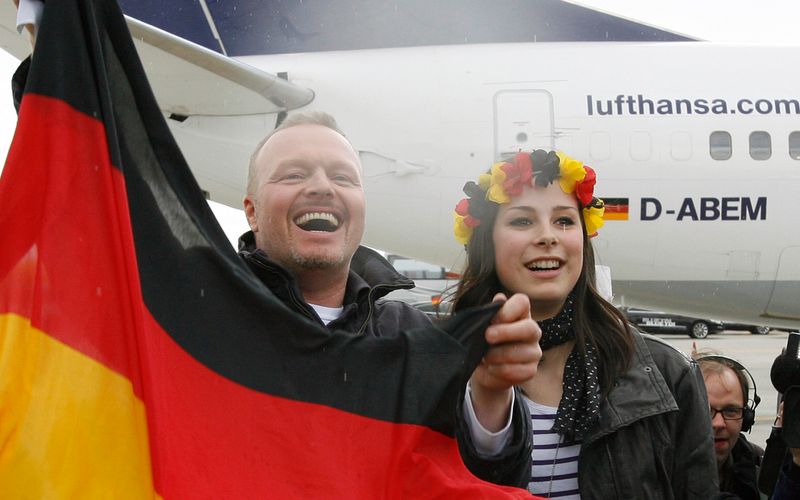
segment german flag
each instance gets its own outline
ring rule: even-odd
[[[21,104],[18,125],[0,184],[0,463],[0,489],[4,498],[333,498],[524,497],[525,491],[488,484],[472,477],[461,462],[453,436],[456,402],[483,349],[482,332],[493,310],[477,310],[443,327],[403,332],[392,338],[366,338],[328,331],[290,312],[244,267],[220,230],[171,136],[149,88],[122,16],[114,0],[60,0],[47,2]]]
[[[605,208],[603,216],[603,220],[629,220],[629,198],[603,198]]]

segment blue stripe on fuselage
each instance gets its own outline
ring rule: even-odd
[[[120,6],[125,14],[146,23],[159,28],[170,33],[221,53],[219,44],[215,39],[198,0],[117,0]]]
[[[205,0],[229,56],[439,45],[522,42],[609,41],[688,41],[686,37],[558,0],[393,0],[282,0]],[[126,14],[221,53],[199,1],[195,0],[118,0]]]

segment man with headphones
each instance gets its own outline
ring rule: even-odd
[[[693,356],[698,363],[703,374],[708,396],[715,451],[717,461],[721,494],[720,499],[758,500],[760,497],[757,485],[758,472],[763,454],[763,449],[747,441],[743,433],[750,431],[755,419],[755,409],[760,401],[756,391],[755,382],[748,370],[739,362],[729,357],[710,353],[699,353],[694,351]]]

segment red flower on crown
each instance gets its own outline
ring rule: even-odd
[[[506,179],[503,183],[503,188],[509,196],[517,196],[521,194],[524,186],[529,185],[532,178],[532,164],[530,154],[520,152],[515,155],[512,163],[506,163],[501,167],[506,174]]]
[[[463,221],[466,226],[470,228],[474,228],[480,224],[480,219],[472,216],[469,212],[470,200],[465,198],[460,200],[455,209],[456,213],[464,218]]]
[[[592,202],[594,189],[596,181],[596,175],[593,169],[587,165],[584,165],[584,167],[586,174],[583,180],[576,182],[575,188],[575,192],[579,201],[580,201],[582,207],[587,207]]]

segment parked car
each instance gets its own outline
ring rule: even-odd
[[[711,333],[715,333],[724,329],[723,323],[717,320],[685,316],[677,314],[625,307],[619,307],[620,311],[626,316],[629,322],[641,330],[650,333],[687,333],[690,337],[700,339],[705,338]]]
[[[458,284],[458,277],[454,274],[449,272],[443,267],[392,254],[388,254],[386,258],[398,272],[415,281],[415,288],[396,290],[387,295],[387,299],[402,301],[411,304],[420,303],[420,307],[424,307],[423,301],[428,301],[434,296],[447,294],[447,289]]]
[[[386,258],[393,267],[399,272],[409,278],[416,280],[445,280],[449,277],[445,268],[437,265],[423,262],[393,254],[389,254]]]
[[[766,335],[771,331],[771,327],[767,326],[752,325],[750,324],[734,323],[724,322],[723,326],[725,330],[737,330],[748,331],[753,334],[760,335]]]

